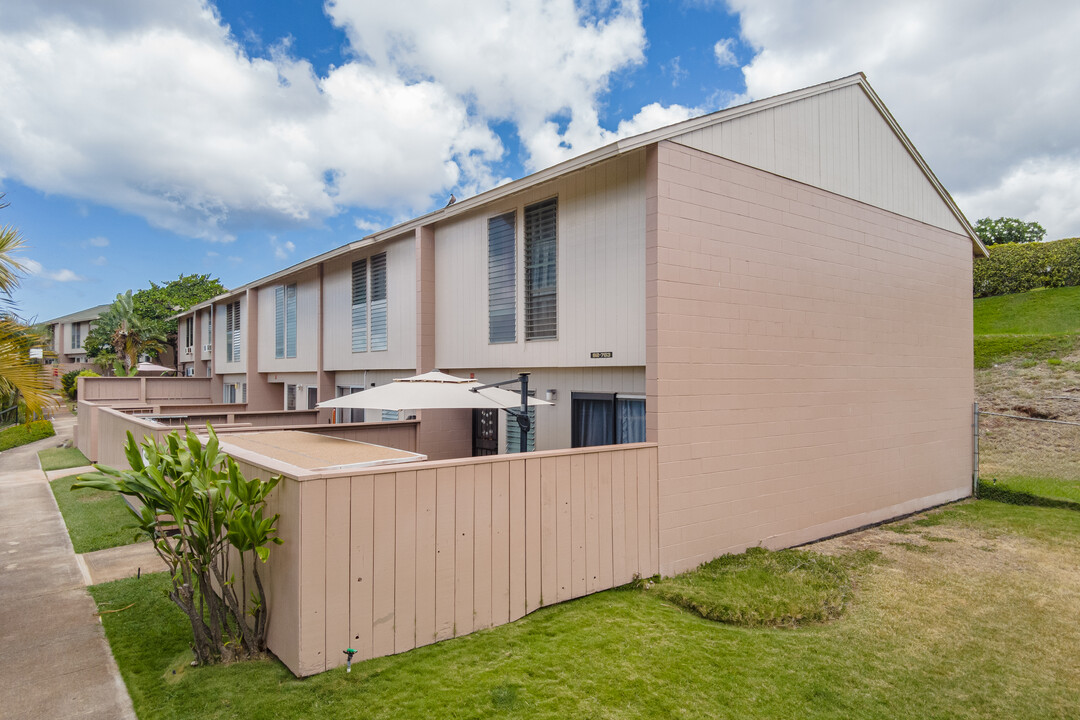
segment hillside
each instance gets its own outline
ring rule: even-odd
[[[1020,417],[1057,420],[1066,423],[1080,423],[1080,287],[1063,287],[978,299],[974,303],[975,396],[982,411]],[[983,415],[980,436],[982,478],[1024,478],[1024,482],[1037,482],[1041,478],[1080,480],[1080,426],[1027,421]]]

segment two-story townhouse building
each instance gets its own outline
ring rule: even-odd
[[[56,358],[47,359],[48,363],[57,365],[57,371],[61,373],[87,365],[87,356],[83,344],[94,323],[110,306],[106,304],[92,307],[49,320],[44,323],[49,329],[52,337],[51,349]]]
[[[306,408],[328,398],[434,368],[491,382],[529,370],[533,390],[555,404],[537,408],[530,446],[538,450],[642,441],[658,443],[660,569],[665,575],[761,541],[788,546],[970,494],[973,383],[970,281],[973,257],[986,254],[970,224],[861,74],[736,107],[625,139],[295,265],[195,307],[179,319],[198,338],[212,338],[188,364],[192,374],[212,376],[224,402],[248,402],[248,409]],[[518,446],[513,423],[477,415],[472,422],[473,452],[512,451]]]

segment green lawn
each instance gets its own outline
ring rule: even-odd
[[[77,478],[76,474],[54,480],[50,484],[68,529],[76,554],[134,543],[135,529],[134,520],[121,496],[115,493],[89,489],[70,490]]]
[[[39,459],[43,470],[49,471],[88,466],[90,462],[78,448],[49,448],[39,452]]]
[[[0,430],[0,451],[2,451],[54,436],[55,432],[51,422],[47,420],[33,421],[27,425],[22,424],[16,425]]]
[[[1080,554],[1080,512],[983,500],[955,505],[920,520],[901,522],[898,532],[883,528],[824,543],[822,549],[840,564],[825,563],[824,575],[813,569],[804,578],[809,584],[830,576],[850,595],[846,613],[828,622],[798,628],[746,627],[707,620],[678,606],[664,596],[679,583],[672,580],[642,588],[620,588],[535,612],[513,624],[397,655],[358,663],[348,675],[341,669],[299,681],[276,661],[190,669],[186,621],[162,594],[168,580],[160,574],[90,588],[101,609],[122,611],[103,615],[104,627],[141,718],[1080,718],[1080,612],[1076,558]],[[776,598],[815,595],[791,588],[791,575],[820,555],[753,553],[710,571],[722,593],[770,606]],[[867,543],[875,543],[876,559],[867,563]],[[865,543],[826,551],[830,543]]]
[[[1021,293],[978,299],[974,300],[974,331],[976,335],[996,334],[1017,335],[1046,335],[1066,333],[1080,333],[1080,286],[1042,289]]]

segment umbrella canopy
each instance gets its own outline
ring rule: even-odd
[[[473,392],[472,388],[479,388],[484,384],[474,380],[460,378],[436,371],[407,378],[396,379],[390,383],[319,403],[320,408],[340,407],[345,408],[394,410],[471,408],[478,409],[512,409],[521,407],[520,394],[498,388],[487,388]],[[529,406],[553,404],[530,396],[527,401]]]
[[[160,373],[163,372],[175,372],[175,368],[170,368],[150,362],[139,362],[137,368],[137,373],[150,372]]]

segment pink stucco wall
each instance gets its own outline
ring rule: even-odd
[[[971,474],[970,418],[973,396],[971,239],[672,142],[662,142],[650,153],[647,198],[647,379],[649,440],[659,443],[660,570],[668,575],[723,554],[755,545],[789,546],[969,495]]]

